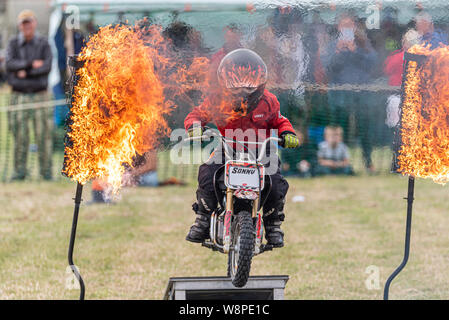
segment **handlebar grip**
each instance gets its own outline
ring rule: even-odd
[[[193,141],[197,140],[202,141],[200,140],[204,139],[208,137],[206,136],[202,135],[204,136],[194,137],[188,137],[183,140],[185,142]]]

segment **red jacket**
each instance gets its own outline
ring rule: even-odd
[[[255,129],[257,137],[261,133],[263,133],[265,138],[271,136],[270,129],[277,129],[279,137],[283,133],[289,132],[294,134],[295,132],[289,120],[280,114],[280,105],[275,95],[266,90],[255,109],[247,115],[245,116],[230,120],[225,123],[218,123],[213,119],[213,115],[206,115],[200,110],[207,110],[211,100],[212,99],[206,98],[200,106],[193,109],[187,116],[184,122],[185,128],[187,130],[193,126],[194,122],[200,122],[201,126],[205,126],[207,123],[214,122],[222,135],[225,135],[225,129],[241,129],[244,131],[248,129]],[[258,131],[262,128],[261,132]]]
[[[384,74],[388,76],[389,78],[388,84],[392,86],[400,86],[402,82],[403,63],[404,51],[402,50],[395,50],[391,55],[386,58],[384,65]]]

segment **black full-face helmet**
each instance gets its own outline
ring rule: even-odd
[[[248,49],[236,49],[236,50],[229,52],[222,60],[218,68],[217,73],[218,80],[220,84],[235,100],[239,100],[248,104],[248,108],[251,109],[255,108],[263,94],[268,77],[266,65],[260,56],[253,51]]]

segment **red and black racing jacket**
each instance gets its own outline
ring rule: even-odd
[[[254,129],[258,141],[263,142],[258,139],[264,139],[271,136],[271,130],[276,129],[279,137],[285,133],[289,133],[296,134],[289,120],[280,114],[280,105],[275,95],[265,89],[263,95],[255,108],[246,115],[224,121],[215,121],[213,114],[203,111],[206,110],[214,110],[212,107],[210,108],[213,98],[211,97],[206,98],[201,105],[193,109],[186,117],[184,123],[185,129],[188,130],[196,123],[200,123],[203,128],[208,123],[213,122],[224,137],[227,129],[240,129],[244,131],[248,129]],[[227,138],[236,138],[234,136]],[[262,133],[263,137],[259,137]]]

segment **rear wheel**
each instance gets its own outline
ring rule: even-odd
[[[236,215],[232,224],[232,240],[231,244],[232,248],[229,252],[228,257],[228,274],[231,278],[232,282],[235,287],[243,287],[247,282],[249,277],[254,247],[255,238],[253,220],[250,213],[245,211],[243,211]]]

